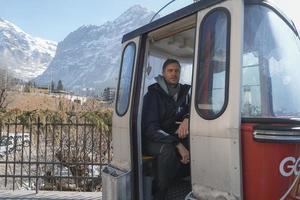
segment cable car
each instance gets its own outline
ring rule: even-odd
[[[102,172],[103,188],[103,199],[145,199],[151,199],[151,180],[145,172],[145,161],[142,152],[141,116],[144,96],[149,85],[155,82],[154,77],[161,73],[163,62],[168,58],[175,58],[181,62],[181,83],[191,84],[191,97],[189,127],[191,166],[191,176],[183,181],[188,182],[189,192],[168,199],[231,199],[257,200],[276,199],[285,200],[300,199],[300,91],[300,47],[299,36],[294,25],[272,2],[264,0],[201,0],[124,35],[122,41],[123,46],[113,123],[113,158],[111,164]]]

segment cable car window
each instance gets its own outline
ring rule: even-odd
[[[300,118],[300,95],[299,91],[300,79],[300,72],[299,68],[300,64],[300,44],[299,39],[295,33],[290,27],[278,14],[268,7],[260,5],[249,5],[245,7],[244,30],[244,43],[243,64],[242,73],[243,71],[242,98],[242,117],[249,118],[270,118],[274,117],[279,118]]]
[[[123,53],[120,72],[118,89],[117,94],[116,107],[116,111],[119,116],[120,116],[124,115],[127,111],[129,105],[130,93],[131,86],[132,80],[133,69],[135,57],[136,47],[135,43],[132,42],[128,44],[123,52]]]
[[[227,10],[222,8],[222,9],[213,10],[204,18],[200,27],[199,56],[197,75],[197,82],[195,106],[200,116],[201,116],[205,119],[214,119],[220,116],[224,111],[227,105],[228,93],[229,59],[230,19],[230,15]]]

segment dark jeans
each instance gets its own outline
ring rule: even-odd
[[[176,179],[184,177],[190,175],[190,164],[183,164],[180,162],[181,158],[174,144],[162,143],[152,142],[147,140],[144,145],[144,152],[148,155],[154,156],[156,160],[156,165],[155,163],[156,171],[154,180],[154,199],[164,199],[168,189]],[[180,142],[189,150],[189,143],[188,139],[185,139]]]

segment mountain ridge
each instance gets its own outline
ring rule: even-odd
[[[121,53],[121,41],[123,35],[149,22],[154,13],[139,5],[134,5],[119,16],[115,20],[106,22],[100,26],[94,25],[84,25],[73,31],[62,41],[58,43],[56,54],[49,66],[42,75],[38,76],[35,80],[38,84],[45,85],[49,85],[51,81],[57,82],[58,80],[62,80],[64,87],[76,92],[88,88],[92,90],[98,90],[102,91],[105,87],[115,87],[116,85]]]
[[[56,48],[56,43],[52,41],[32,36],[23,31],[22,29],[10,22],[6,20],[0,18],[0,68],[6,69],[16,78],[26,81],[28,81],[37,76],[41,74],[46,68],[51,61],[55,54]]]

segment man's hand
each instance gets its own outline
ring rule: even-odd
[[[182,159],[180,161],[184,164],[188,164],[190,161],[190,157],[189,152],[182,143],[178,143],[176,146],[177,149]]]
[[[182,139],[186,137],[188,134],[188,126],[189,120],[190,119],[186,118],[180,123],[180,125],[176,132],[178,133],[178,137]]]

